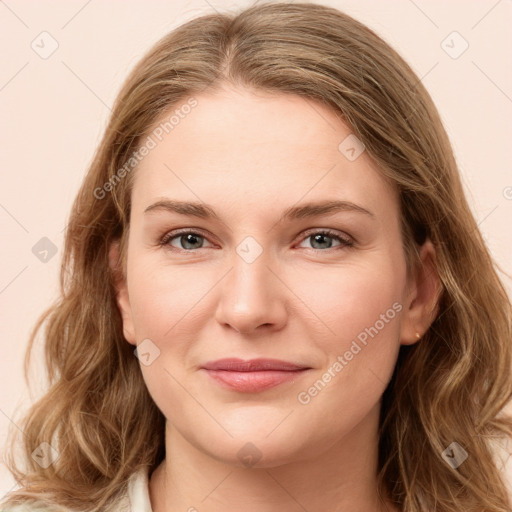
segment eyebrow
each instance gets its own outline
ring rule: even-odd
[[[329,201],[311,202],[300,205],[287,208],[283,213],[280,222],[331,214],[343,211],[361,213],[369,216],[375,218],[374,214],[365,208],[349,201],[333,200]],[[166,211],[179,214],[207,219],[212,219],[221,220],[219,216],[211,206],[200,202],[189,202],[166,199],[160,200],[149,206],[144,210],[144,214],[159,211]]]

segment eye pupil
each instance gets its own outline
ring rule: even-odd
[[[199,237],[193,234],[189,233],[188,234],[182,235],[181,238],[182,246],[187,249],[193,249],[198,247],[194,247],[194,243],[195,245],[201,237]],[[189,246],[192,245],[192,247]]]
[[[332,238],[328,235],[320,233],[312,236],[313,239],[315,243],[318,243],[325,248],[325,243],[326,243],[324,239],[328,240],[327,244],[327,248],[330,248],[332,245]]]

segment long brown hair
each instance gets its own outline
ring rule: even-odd
[[[442,284],[439,315],[419,343],[401,347],[396,369],[382,400],[379,448],[379,487],[403,512],[466,512],[471,511],[504,512],[509,510],[505,485],[493,454],[493,440],[512,437],[512,420],[500,413],[512,396],[511,305],[464,195],[451,145],[436,109],[424,86],[404,60],[369,28],[335,9],[309,3],[263,3],[234,14],[211,14],[194,19],[165,36],[141,60],[125,82],[115,102],[109,124],[74,203],[66,233],[60,280],[61,297],[38,321],[31,336],[25,360],[25,378],[36,333],[44,326],[44,349],[49,382],[48,392],[17,422],[23,429],[24,469],[17,468],[13,449],[8,465],[22,488],[10,494],[5,504],[25,503],[32,500],[83,511],[109,510],[124,491],[128,477],[141,467],[152,471],[164,458],[164,418],[147,391],[133,347],[125,341],[107,251],[114,240],[121,240],[123,263],[130,217],[130,193],[136,165],[126,165],[147,138],[149,128],[168,111],[190,103],[193,96],[225,82],[277,93],[288,93],[320,101],[342,117],[399,192],[405,253],[410,264],[417,262],[417,247],[428,237],[436,247],[436,269]],[[43,441],[54,447],[60,456],[45,469],[30,456]],[[455,470],[440,455],[454,441],[468,453],[468,458]]]

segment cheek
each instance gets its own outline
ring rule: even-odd
[[[365,263],[349,264],[335,268],[324,267],[313,272],[302,272],[300,278],[293,283],[293,289],[314,315],[311,321],[319,323],[323,330],[323,339],[338,350],[349,340],[353,339],[378,322],[378,327],[382,327],[381,315],[386,315],[384,321],[386,328],[381,330],[391,330],[388,326],[393,325],[393,330],[397,330],[398,307],[393,305],[400,302],[404,281],[404,272],[400,265],[395,264],[391,258],[376,258],[367,258]]]
[[[140,255],[136,263],[129,268],[128,281],[132,316],[137,343],[152,341],[148,346],[151,357],[150,364],[145,364],[141,358],[141,372],[149,392],[156,404],[167,418],[184,416],[186,405],[182,385],[187,375],[187,356],[197,334],[198,324],[198,315],[204,316],[202,297],[207,293],[209,287],[207,276],[202,275],[198,280],[198,272],[188,269],[183,266],[169,266]]]
[[[324,335],[316,338],[318,347],[325,355],[324,365],[298,391],[296,401],[302,411],[307,413],[304,421],[314,423],[314,418],[324,415],[326,410],[343,412],[334,416],[332,421],[321,426],[321,433],[327,437],[345,429],[348,417],[354,423],[362,419],[369,410],[378,403],[393,373],[399,349],[400,316],[402,309],[400,290],[403,283],[403,272],[390,260],[377,266],[372,265],[347,268],[330,274],[330,279],[325,281],[323,286],[316,286],[314,295],[310,292],[308,297],[315,305],[317,313],[333,333],[324,328]],[[304,283],[303,294],[308,288],[309,280]]]
[[[157,344],[164,339],[182,332],[183,328],[201,309],[201,300],[208,292],[215,282],[213,272],[200,272],[196,269],[182,265],[167,265],[159,261],[141,256],[131,269],[128,281],[132,314],[137,339],[148,338],[154,339]]]
[[[316,279],[304,277],[300,293],[307,298],[307,304],[323,322],[323,334],[315,338],[318,347],[325,355],[324,366],[302,390],[305,394],[301,403],[315,401],[314,409],[327,406],[354,407],[354,414],[369,407],[379,399],[392,375],[399,349],[400,318],[403,307],[401,303],[401,291],[404,285],[405,273],[401,265],[392,258],[380,258],[377,265],[376,259],[365,264],[345,266],[334,273],[331,268],[323,277],[316,275]]]

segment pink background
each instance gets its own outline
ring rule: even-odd
[[[0,432],[3,444],[8,426],[19,410],[42,392],[41,365],[37,366],[32,396],[28,390],[22,376],[22,361],[30,329],[39,315],[56,296],[64,229],[72,201],[106,124],[109,110],[124,78],[152,43],[181,23],[202,14],[235,10],[251,3],[220,0],[166,1],[35,1],[8,0],[0,3],[0,45],[3,49],[0,73],[0,173],[0,223],[2,238],[0,274],[1,347]],[[511,166],[512,114],[512,0],[437,1],[429,0],[328,0],[319,2],[339,8],[368,25],[399,51],[420,77],[436,103],[451,139],[475,215],[496,261],[505,273],[512,275],[512,171]],[[57,253],[46,262],[39,261],[31,249],[43,237],[48,237],[56,247]],[[14,480],[0,463],[0,497],[14,487]],[[508,478],[512,481],[512,446],[500,455],[507,463]],[[59,46],[52,55],[42,58],[31,46],[49,52],[54,39]],[[512,290],[512,281],[501,273],[508,291]],[[465,47],[464,39],[469,46],[457,59],[452,57]],[[39,36],[44,30],[52,36]],[[455,30],[463,37],[450,35]]]

